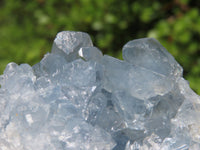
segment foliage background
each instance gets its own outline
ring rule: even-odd
[[[51,50],[52,43],[55,36],[59,31],[66,30],[82,31],[87,32],[91,35],[94,45],[100,48],[105,53],[116,57],[121,58],[121,49],[124,44],[130,40],[138,38],[149,37],[153,37],[159,40],[164,47],[169,51],[184,68],[184,77],[189,81],[192,88],[200,94],[200,11],[199,13],[200,4],[198,1],[190,0],[165,0],[161,1],[155,0],[102,0],[98,1],[90,0],[31,0],[0,0],[0,74],[2,74],[6,64],[12,61],[18,63],[28,63],[32,65],[38,62],[46,52]]]

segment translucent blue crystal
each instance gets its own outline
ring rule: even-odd
[[[54,54],[59,54],[65,56],[68,61],[72,61],[76,59],[78,56],[78,51],[83,47],[89,47],[93,46],[92,42],[89,35],[86,33],[82,32],[66,31],[62,31],[57,34],[53,44],[51,52]]]
[[[137,66],[143,67],[156,72],[167,76],[171,75],[180,76],[182,75],[182,69],[180,65],[176,62],[172,55],[170,55],[167,51],[156,39],[152,38],[143,38],[141,39],[133,40],[124,45],[123,50],[123,59],[128,62],[134,65],[139,65]]]
[[[200,133],[199,129],[200,119],[200,97],[191,90],[188,83],[182,76],[183,69],[158,41],[152,38],[146,38],[131,41],[124,45],[123,50],[123,61],[103,54],[98,48],[94,47],[88,33],[69,31],[64,31],[57,34],[53,44],[51,53],[47,53],[41,61],[33,66],[26,64],[17,65],[16,63],[9,63],[0,79],[0,149],[5,150],[23,150],[28,149],[47,150],[147,150],[151,149],[156,150],[188,149],[195,150],[200,149]]]

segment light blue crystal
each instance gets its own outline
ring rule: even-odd
[[[182,69],[180,65],[176,62],[172,55],[170,55],[164,47],[156,40],[152,38],[143,38],[141,39],[133,40],[124,45],[123,50],[123,59],[128,62],[134,65],[139,65],[137,66],[143,67],[156,72],[167,76],[172,75],[177,76],[181,76],[182,74]]]
[[[66,31],[62,31],[57,34],[53,44],[51,52],[54,54],[66,55],[66,57],[68,61],[72,61],[78,57],[78,52],[80,48],[85,47],[89,47],[93,46],[92,42],[89,35],[86,33],[82,32]]]
[[[174,84],[174,81],[167,77],[147,69],[138,66],[134,66],[124,61],[119,60],[115,58],[108,56],[105,55],[102,60],[102,64],[104,65],[104,85],[103,85],[105,89],[111,92],[113,92],[116,90],[122,90],[127,92],[131,95],[140,99],[147,99],[151,97],[153,97],[157,95],[163,95],[169,92],[172,88]],[[122,79],[126,79],[122,81],[124,82],[118,82]]]
[[[110,56],[103,55],[99,49],[93,46],[89,35],[82,32],[64,31],[58,33],[53,45],[51,53],[47,53],[41,61],[32,67],[27,64],[18,65],[15,63],[9,63],[0,79],[0,149],[5,150],[22,150],[26,149],[49,150],[144,150],[154,149],[157,150],[188,149],[195,150],[200,149],[200,134],[199,130],[200,118],[200,97],[191,90],[188,83],[182,76],[182,68],[176,61],[157,40],[150,38],[139,39],[128,42],[123,48],[123,56],[124,60],[119,60]]]
[[[94,61],[98,61],[102,58],[103,54],[102,53],[98,48],[94,47],[82,47],[78,52],[79,57],[87,61],[92,60]]]

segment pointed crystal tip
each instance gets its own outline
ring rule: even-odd
[[[63,31],[58,33],[54,41],[52,49],[52,53],[63,53],[63,52],[68,55],[76,51],[76,52],[82,47],[88,47],[93,46],[92,41],[90,37],[87,33],[82,32],[68,31]]]

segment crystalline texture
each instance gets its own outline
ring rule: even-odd
[[[14,63],[9,63],[0,79],[0,149],[5,150],[47,150],[147,150],[151,149],[155,150],[188,149],[195,150],[200,149],[200,134],[199,130],[200,118],[200,98],[190,88],[188,83],[182,76],[182,68],[176,61],[157,40],[150,38],[139,39],[128,42],[123,48],[123,56],[124,60],[119,60],[110,56],[103,55],[99,49],[94,47],[88,34],[82,32],[66,31],[58,33],[54,41],[51,53],[47,53],[41,61],[33,66],[26,64],[18,65]]]
[[[112,57],[108,56],[105,55],[102,60],[102,64],[104,65],[104,75],[105,75],[104,79],[104,83],[103,85],[108,91],[123,90],[130,93],[133,96],[143,99],[158,95],[163,95],[171,90],[173,86],[173,80],[162,75],[142,67],[134,66],[126,62],[116,59]],[[127,79],[122,82],[118,81],[122,79]]]
[[[124,45],[123,50],[123,59],[128,62],[132,64],[140,66],[151,70],[156,72],[167,76],[170,75],[181,76],[182,74],[182,69],[180,66],[174,59],[160,43],[156,40],[152,38],[142,38],[144,39],[139,39],[131,41]]]
[[[77,58],[78,52],[80,48],[85,47],[89,47],[93,46],[92,42],[89,35],[87,33],[81,32],[67,31],[63,31],[58,33],[54,41],[52,49],[52,53],[56,54],[57,53],[62,55],[66,55],[67,60],[70,61],[71,61]]]

